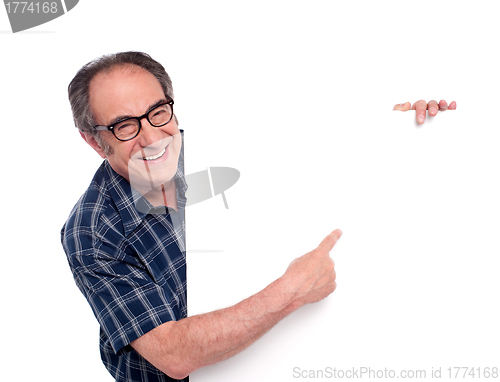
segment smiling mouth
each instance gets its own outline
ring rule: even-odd
[[[157,154],[156,155],[143,157],[142,159],[146,161],[150,161],[155,160],[161,157],[165,154],[166,150],[166,146],[162,151]]]

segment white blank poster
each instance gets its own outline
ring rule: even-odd
[[[299,151],[299,156],[255,158],[241,164],[241,182],[225,193],[231,207],[225,211],[221,199],[188,209],[189,247],[197,250],[188,253],[189,306],[191,314],[228,306],[256,292],[282,274],[292,259],[312,249],[333,229],[341,228],[344,234],[332,252],[336,264],[338,289],[325,300],[295,312],[249,348],[232,359],[194,373],[191,380],[286,381],[321,375],[327,378],[335,373],[380,373],[385,370],[395,373],[425,371],[428,378],[441,369],[445,378],[450,367],[494,367],[498,363],[499,315],[496,302],[500,285],[497,275],[500,247],[497,239],[500,183],[497,179],[500,159],[497,143],[500,137],[496,129],[459,106],[459,110],[441,113],[426,125],[418,128],[414,120],[415,112],[380,111],[376,116],[381,123],[369,123],[369,118],[353,116],[349,125],[314,130],[308,147],[289,149],[291,153]],[[291,137],[293,147],[301,147],[301,134]],[[207,216],[213,211],[210,224],[199,215]]]

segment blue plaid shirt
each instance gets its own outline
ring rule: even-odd
[[[87,190],[73,209],[61,233],[62,243],[77,285],[89,303],[100,325],[100,348],[102,361],[116,381],[131,382],[161,382],[173,380],[149,363],[128,344],[163,323],[173,320],[179,320],[187,316],[186,266],[184,233],[185,229],[184,215],[186,183],[183,170],[183,149],[175,178],[177,190],[178,212],[170,208],[153,208],[146,199],[134,200],[134,191],[126,180],[112,169],[107,160],[100,166]]]

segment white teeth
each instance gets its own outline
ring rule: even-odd
[[[164,148],[161,152],[156,155],[152,156],[144,157],[144,160],[151,161],[149,160],[154,160],[160,158],[165,152],[166,148]]]

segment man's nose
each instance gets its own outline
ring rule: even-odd
[[[160,129],[152,126],[145,117],[144,119],[141,120],[141,130],[138,137],[139,138],[139,142],[142,147],[149,147],[154,148],[161,144],[162,136]]]

